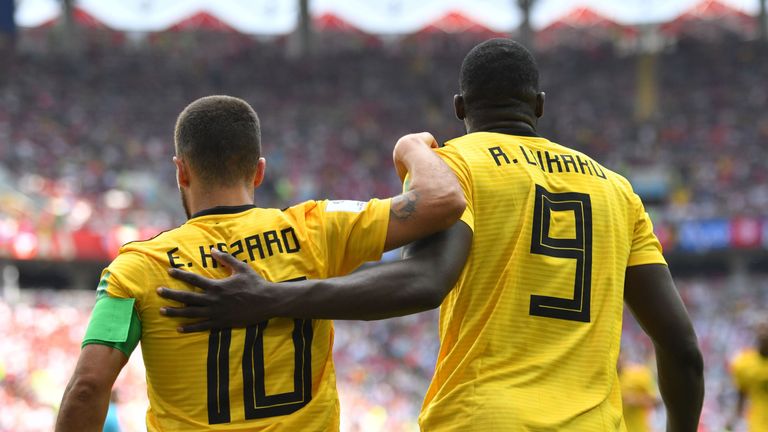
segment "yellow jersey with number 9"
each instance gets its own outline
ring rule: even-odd
[[[339,411],[332,357],[333,335],[332,321],[322,320],[273,319],[245,329],[224,329],[201,333],[180,334],[175,330],[184,320],[161,317],[159,308],[175,304],[158,296],[155,290],[160,286],[192,290],[190,286],[169,277],[166,268],[176,267],[214,278],[223,278],[227,273],[212,257],[210,249],[216,247],[249,264],[263,277],[272,281],[287,281],[308,278],[324,278],[348,273],[366,261],[379,259],[384,245],[389,217],[390,200],[372,200],[368,202],[346,201],[309,201],[283,211],[249,206],[216,208],[196,214],[182,226],[147,241],[128,243],[104,272],[100,286],[112,297],[133,298],[141,323],[141,344],[146,373],[150,405],[147,415],[147,426],[150,431],[203,431],[216,430],[239,431],[283,430],[290,431],[331,431],[339,429]]]
[[[594,432],[624,430],[621,397],[616,368],[620,344],[625,271],[628,266],[665,262],[649,218],[627,180],[583,154],[541,138],[482,132],[472,133],[448,142],[439,152],[457,176],[465,192],[467,208],[461,220],[474,231],[470,255],[457,284],[444,300],[440,312],[440,348],[436,368],[419,420],[424,431],[533,431],[560,430]]]

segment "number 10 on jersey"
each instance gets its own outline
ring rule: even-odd
[[[265,376],[264,333],[268,325],[268,320],[245,329],[245,345],[241,362],[242,369],[244,418],[248,420],[291,414],[306,406],[312,400],[312,359],[311,355],[313,334],[312,320],[295,319],[292,334],[294,357],[293,391],[270,395],[266,393]],[[233,329],[213,329],[209,335],[209,345],[207,363],[207,403],[209,424],[217,424],[230,423],[231,419],[229,393],[229,353]],[[284,282],[303,280],[304,276]]]

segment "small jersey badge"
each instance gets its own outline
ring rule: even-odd
[[[329,201],[326,207],[326,212],[347,212],[358,213],[362,212],[365,208],[367,202],[360,201],[344,200],[336,200],[334,201]]]

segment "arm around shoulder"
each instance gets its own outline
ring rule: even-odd
[[[161,312],[168,316],[208,319],[184,326],[182,331],[199,331],[224,327],[243,327],[276,317],[315,319],[373,320],[406,315],[438,307],[456,282],[463,268],[471,247],[473,234],[469,226],[460,221],[448,229],[409,246],[405,259],[371,266],[346,276],[327,279],[313,279],[284,283],[275,283],[264,280],[249,266],[229,255],[214,249],[212,253],[218,262],[232,269],[233,274],[224,280],[211,280],[190,272],[172,270],[172,276],[206,290],[204,294],[160,288],[160,296],[187,304],[185,308],[164,308]]]
[[[275,315],[302,318],[327,319],[374,320],[407,315],[433,309],[439,306],[455,284],[462,271],[471,247],[473,232],[464,222],[458,222],[448,229],[408,246],[403,260],[375,265],[347,276],[322,280],[307,280],[286,285],[282,293],[284,300]],[[288,289],[292,284],[294,289]]]
[[[396,169],[402,181],[408,173],[410,177],[410,185],[404,193],[392,198],[389,224],[385,244],[385,250],[393,249],[448,228],[460,218],[467,205],[462,188],[452,170],[434,151],[438,144],[431,135],[427,133],[405,135],[396,144],[393,154]]]

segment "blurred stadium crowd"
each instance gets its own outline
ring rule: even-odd
[[[334,354],[341,405],[342,430],[363,432],[388,431],[417,431],[416,419],[433,370],[438,349],[436,311],[412,316],[376,322],[337,322]],[[16,305],[0,301],[0,316],[7,317],[0,321],[0,332],[5,336],[0,348],[0,431],[50,431],[60,399],[75,364],[93,300],[92,293],[81,291],[30,292]],[[720,431],[732,411],[736,398],[728,370],[729,360],[741,349],[753,344],[752,324],[764,314],[762,307],[768,300],[768,282],[764,277],[735,281],[721,277],[678,280],[678,285],[696,326],[705,360],[706,397],[702,419],[702,431]],[[147,405],[143,363],[138,349],[117,382],[118,415],[125,430],[142,430]],[[631,318],[626,318],[622,346],[623,356],[632,362],[648,363],[652,359],[650,342]],[[653,417],[658,430],[662,429],[664,415],[660,412]]]
[[[94,43],[78,58],[62,54],[19,53],[0,79],[0,255],[93,259],[106,259],[125,240],[148,236],[184,221],[173,174],[173,126],[177,113],[190,101],[207,94],[231,94],[248,100],[261,116],[264,152],[268,162],[266,183],[257,193],[258,205],[282,207],[310,198],[360,199],[393,194],[400,188],[390,161],[393,142],[406,132],[428,130],[442,141],[463,133],[463,125],[454,118],[451,103],[461,58],[478,41],[470,36],[415,38],[395,44],[364,38],[349,40],[321,39],[323,54],[304,61],[286,55],[285,39],[261,42],[238,35],[191,35],[156,36],[148,43]],[[768,245],[768,156],[768,89],[763,82],[768,73],[768,51],[757,43],[725,39],[718,41],[683,40],[649,58],[617,51],[612,45],[555,49],[538,54],[548,104],[539,131],[551,140],[585,151],[610,168],[628,175],[647,197],[656,225],[670,230],[690,218],[729,220],[749,217],[761,222],[754,237]],[[338,322],[335,350],[344,431],[416,430],[416,419],[437,355],[436,312],[372,323]],[[76,360],[93,299],[92,292],[64,291],[56,292],[24,292],[20,303],[0,302],[0,431],[50,430],[61,395]],[[678,283],[695,323],[705,357],[707,390],[703,422],[706,431],[721,428],[735,398],[727,371],[728,358],[752,342],[750,326],[768,301],[768,281],[754,275],[745,279],[718,277],[680,279]],[[117,384],[119,414],[128,431],[142,429],[146,399],[140,355],[136,352]],[[646,363],[652,347],[629,318],[624,333],[624,349],[632,360]],[[85,256],[78,251],[79,242],[90,246]]]
[[[0,142],[0,245],[8,245],[16,257],[109,258],[124,241],[149,236],[183,221],[173,177],[173,127],[176,115],[188,102],[206,94],[232,94],[249,100],[261,115],[264,152],[268,161],[267,182],[256,195],[260,205],[282,207],[305,199],[321,197],[355,199],[393,194],[399,187],[389,160],[394,141],[406,132],[428,130],[444,141],[462,133],[463,126],[452,114],[452,95],[456,92],[458,67],[464,54],[478,40],[470,36],[432,37],[390,44],[361,38],[352,46],[329,48],[337,41],[326,39],[323,54],[304,61],[286,56],[285,41],[257,42],[239,35],[207,37],[192,34],[157,39],[135,47],[125,41],[119,49],[105,43],[91,45],[82,56],[21,53],[0,83]],[[696,247],[698,229],[676,232],[676,225],[684,220],[722,218],[725,229],[732,218],[748,217],[746,244],[768,239],[768,224],[759,219],[768,212],[768,116],[763,108],[768,102],[768,91],[761,81],[768,73],[768,52],[759,43],[723,39],[717,42],[686,40],[656,55],[622,54],[609,44],[583,48],[560,47],[538,54],[548,101],[540,129],[545,137],[591,154],[608,167],[629,176],[650,207],[665,247],[674,247],[676,237]],[[103,250],[79,247],[81,243],[100,245]]]

